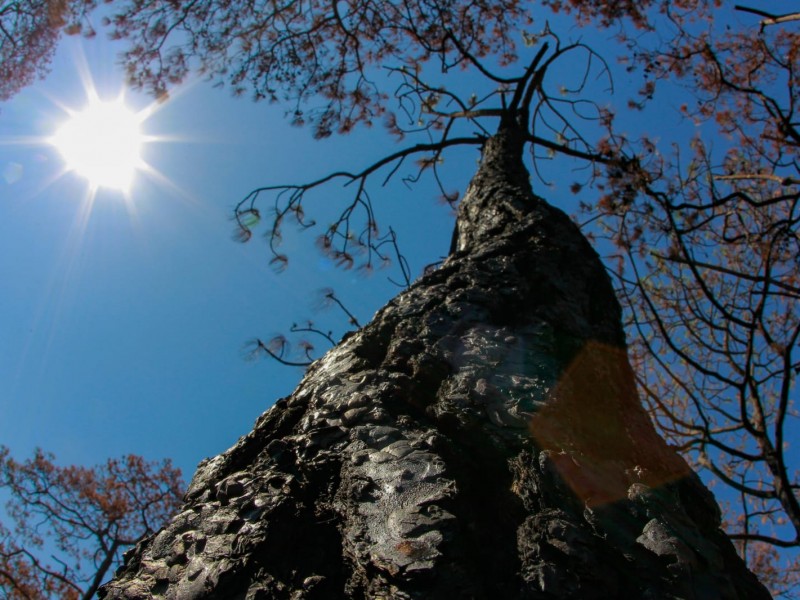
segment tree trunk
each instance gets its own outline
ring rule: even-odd
[[[372,321],[312,365],[292,396],[279,400],[232,449],[200,465],[187,493],[185,507],[163,530],[131,552],[114,580],[100,592],[107,599],[159,598],[392,598],[449,599],[462,598],[698,598],[770,598],[767,592],[747,570],[720,528],[719,510],[708,489],[656,433],[638,398],[626,354],[619,307],[600,259],[568,217],[533,194],[522,160],[523,140],[513,127],[505,127],[486,143],[480,167],[461,205],[451,257],[378,312]]]

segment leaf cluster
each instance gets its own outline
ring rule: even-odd
[[[122,552],[156,531],[179,506],[183,489],[180,472],[171,466],[170,461],[148,462],[138,456],[130,455],[93,467],[57,466],[52,455],[36,450],[33,457],[21,463],[11,457],[8,447],[0,447],[0,488],[10,496],[5,508],[10,525],[0,524],[0,589],[4,598],[34,600],[56,598],[67,600],[93,598],[100,585],[120,562]]]
[[[62,33],[73,34],[81,33],[89,37],[94,36],[94,29],[89,25],[87,14],[97,6],[96,0],[16,0],[0,2],[0,100],[7,100],[38,77],[44,76],[49,70],[49,66]]]

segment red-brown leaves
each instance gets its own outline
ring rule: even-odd
[[[453,65],[463,60],[451,39],[458,39],[458,47],[476,57],[494,55],[507,64],[515,59],[516,27],[529,23],[528,7],[515,0],[487,3],[471,0],[454,3],[413,1],[371,0],[332,3],[321,1],[276,3],[241,0],[205,0],[189,3],[121,3],[115,16],[109,20],[115,38],[126,38],[132,43],[124,58],[131,82],[159,94],[171,84],[183,79],[192,65],[216,81],[229,83],[237,94],[249,91],[257,98],[285,99],[298,108],[315,97],[325,102],[321,109],[296,118],[294,122],[311,124],[317,137],[324,137],[336,131],[346,133],[358,123],[368,124],[385,112],[385,94],[370,81],[370,71],[387,63],[418,65],[434,58]]]
[[[647,10],[656,3],[656,0],[622,0],[618,1],[598,0],[543,0],[542,4],[551,8],[553,12],[558,13],[573,14],[578,22],[583,25],[592,24],[599,24],[604,27],[612,26],[620,21],[629,19],[638,28],[646,28],[650,24],[647,15]]]
[[[83,33],[90,38],[94,33],[91,26],[84,27],[87,12],[91,11],[96,5],[96,0],[58,0],[46,2],[39,0],[20,0],[16,2],[3,2],[0,6],[0,100],[8,99],[23,87],[31,82],[37,77],[45,75],[49,69],[49,65],[62,32],[69,34]]]
[[[53,456],[37,450],[33,458],[21,463],[11,458],[7,448],[0,446],[0,486],[10,497],[5,511],[14,528],[5,527],[0,522],[0,590],[7,598],[32,598],[37,599],[90,597],[119,562],[123,551],[160,527],[179,505],[183,487],[180,473],[167,461],[156,463],[131,455],[90,468],[77,466],[61,467],[53,463]]]

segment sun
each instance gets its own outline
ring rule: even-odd
[[[66,163],[68,169],[87,179],[92,188],[104,187],[126,192],[131,188],[136,171],[146,167],[141,155],[142,147],[147,140],[141,130],[141,125],[147,114],[134,112],[127,107],[122,95],[112,101],[103,101],[96,97],[92,98],[84,109],[76,112],[70,110],[68,120],[62,124],[50,141],[58,150]]]

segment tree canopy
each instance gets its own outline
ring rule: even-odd
[[[37,78],[43,76],[47,73],[59,39],[62,33],[73,34],[82,32],[86,35],[93,35],[87,15],[96,5],[95,0],[10,0],[0,2],[0,100],[6,100]]]
[[[7,494],[6,513],[13,527],[6,527],[0,521],[0,590],[8,600],[87,599],[95,597],[97,590],[121,562],[123,552],[157,530],[179,506],[184,486],[180,474],[169,461],[149,462],[138,456],[130,455],[92,467],[55,465],[53,456],[37,450],[31,459],[20,462],[11,457],[8,448],[0,447],[0,490]]]

